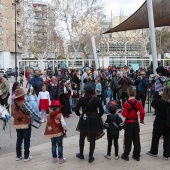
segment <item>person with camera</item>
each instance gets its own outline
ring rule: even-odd
[[[160,137],[163,135],[163,157],[165,160],[169,160],[170,158],[170,86],[165,86],[162,93],[161,91],[153,101],[151,105],[154,108],[158,111],[157,112],[154,122],[153,127],[152,138],[151,147],[149,151],[145,154],[155,157],[156,157],[158,153],[158,149]]]
[[[101,118],[100,118],[103,114],[104,112],[101,101],[100,100],[97,96],[96,98],[95,87],[95,83],[91,82],[87,82],[89,83],[86,83],[84,89],[85,93],[83,97],[79,99],[75,109],[75,112],[77,116],[81,116],[78,124],[77,128],[80,132],[79,146],[80,152],[76,154],[76,157],[80,159],[84,159],[84,154],[83,156],[84,150],[84,144],[86,136],[88,136],[90,141],[90,145],[89,158],[88,162],[91,163],[94,161],[94,157],[93,157],[95,146],[95,140],[100,138],[104,135],[103,130],[103,126],[101,122]],[[82,115],[80,112],[80,108],[82,108]],[[98,114],[98,110],[99,108],[99,112]]]
[[[139,75],[134,83],[134,85],[135,85],[137,89],[136,98],[137,100],[141,100],[143,108],[145,108],[145,104],[147,92],[147,88],[149,83],[148,77],[147,79],[145,71],[141,71],[140,73],[140,77]]]

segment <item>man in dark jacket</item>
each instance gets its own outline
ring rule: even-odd
[[[137,100],[141,100],[143,108],[145,107],[146,96],[147,94],[147,89],[149,82],[149,80],[146,76],[146,75],[145,71],[141,71],[140,76],[138,76],[138,77],[134,83],[134,84],[136,87],[137,91],[136,98]]]
[[[36,95],[38,96],[39,90],[40,92],[41,87],[43,84],[44,83],[42,78],[39,74],[39,70],[35,70],[35,72],[33,78],[31,80],[31,84],[32,86],[35,90]]]
[[[118,95],[120,87],[119,82],[121,78],[120,73],[121,72],[117,72],[117,75],[116,72],[113,72],[113,77],[111,81],[111,89],[113,93],[113,98],[114,100],[119,99],[119,95]]]

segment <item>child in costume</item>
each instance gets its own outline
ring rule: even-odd
[[[27,94],[25,98],[25,99],[30,105],[34,110],[38,116],[40,115],[39,112],[38,103],[38,99],[35,92],[34,88],[31,86],[28,90]]]
[[[50,114],[47,115],[47,122],[45,131],[44,135],[49,138],[51,138],[52,148],[53,163],[56,163],[57,161],[57,156],[56,149],[58,145],[58,152],[59,164],[61,164],[65,162],[66,160],[67,159],[63,158],[63,138],[64,134],[67,130],[67,126],[65,122],[62,114],[60,110],[62,106],[58,100],[54,100],[51,102],[50,109]]]
[[[49,109],[50,99],[50,95],[48,91],[46,91],[46,85],[44,84],[43,83],[42,88],[41,90],[43,90],[39,92],[38,96],[39,110],[41,110],[41,120],[42,122],[46,122],[47,118],[46,120],[46,114],[48,113]]]
[[[125,127],[124,142],[124,152],[121,157],[123,159],[126,161],[129,161],[129,154],[131,150],[131,146],[133,141],[134,148],[132,158],[137,161],[140,161],[140,155],[141,149],[139,131],[140,133],[140,128],[138,120],[138,115],[137,113],[139,110],[140,114],[140,123],[144,124],[144,120],[145,112],[142,106],[141,102],[135,99],[136,93],[136,87],[134,86],[129,86],[127,91],[128,93],[129,98],[128,101],[123,104],[123,107],[122,116],[125,117],[125,121],[126,125]]]
[[[14,99],[14,103],[12,103],[11,108],[13,114],[14,120],[14,126],[16,129],[17,134],[16,149],[16,161],[21,161],[19,160],[23,159],[22,154],[22,143],[24,139],[24,161],[26,162],[31,160],[32,158],[32,156],[30,156],[30,152],[29,150],[30,146],[31,130],[31,119],[33,119],[39,121],[40,119],[40,117],[36,115],[36,114],[32,108],[25,100],[25,93],[23,89],[21,88],[15,90],[15,94],[11,97]]]
[[[108,110],[109,114],[108,113],[107,118],[104,124],[104,126],[107,130],[107,138],[108,142],[107,155],[105,155],[106,160],[107,159],[111,159],[111,152],[112,142],[114,139],[115,155],[115,160],[119,159],[118,150],[119,147],[118,146],[119,132],[122,128],[123,122],[121,118],[120,118],[118,114],[116,114],[117,107],[113,102],[109,104]]]

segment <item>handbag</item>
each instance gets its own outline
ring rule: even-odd
[[[84,112],[83,113],[80,117],[79,122],[78,122],[76,130],[78,131],[83,130],[84,131],[88,131],[89,127],[88,117],[87,116],[85,112],[90,103],[93,99],[92,97],[88,102],[85,108],[84,107]]]

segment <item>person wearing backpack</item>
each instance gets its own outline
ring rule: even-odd
[[[123,122],[121,118],[120,118],[118,114],[116,114],[117,107],[115,102],[113,101],[109,103],[108,111],[110,112],[107,116],[107,118],[104,124],[104,126],[107,130],[107,136],[108,144],[107,151],[107,155],[103,156],[107,159],[111,159],[111,152],[112,142],[114,139],[115,155],[115,160],[118,160],[119,159],[118,150],[119,146],[118,148],[119,131],[121,130],[121,126]]]
[[[121,157],[123,160],[128,161],[129,161],[129,154],[131,150],[131,146],[133,141],[134,148],[132,158],[137,161],[140,161],[140,155],[141,149],[139,131],[140,133],[140,128],[138,120],[138,115],[137,113],[139,110],[140,114],[140,123],[144,124],[144,120],[145,112],[142,106],[141,102],[135,99],[136,93],[136,87],[134,86],[129,86],[127,91],[128,93],[129,98],[128,101],[123,104],[123,107],[122,116],[125,117],[125,124],[124,143],[124,152]]]
[[[151,147],[149,151],[146,154],[150,156],[156,157],[158,153],[159,140],[162,135],[163,135],[163,157],[165,160],[169,160],[170,158],[170,86],[165,86],[163,90],[163,94],[159,93],[159,96],[152,102],[151,106],[157,110],[157,112],[153,126],[152,138]]]

